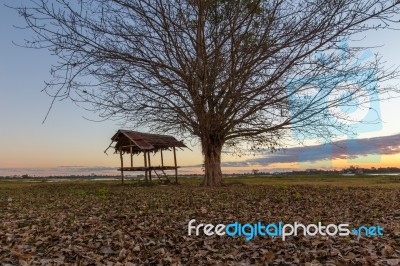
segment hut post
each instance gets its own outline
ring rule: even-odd
[[[146,153],[148,154],[148,160],[149,174],[149,180],[152,181],[151,170],[151,163],[150,156],[150,152]]]
[[[175,183],[178,183],[178,173],[177,162],[176,153],[176,149],[174,145],[173,149],[174,157],[175,173]]]
[[[160,150],[161,156],[161,165],[163,169],[164,166],[163,153],[162,149]]]
[[[147,165],[147,163],[146,150],[145,152],[144,150],[144,159],[145,173],[145,179],[147,183],[148,180]]]
[[[132,147],[131,145],[130,150],[131,163],[131,167],[133,167],[133,156]]]
[[[123,167],[124,167],[123,163],[123,159],[122,150],[120,146],[119,150],[120,154],[121,168],[121,181],[123,185],[124,183],[124,172]]]

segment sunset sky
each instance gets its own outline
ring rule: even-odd
[[[51,98],[41,91],[44,86],[44,81],[51,79],[50,66],[58,59],[45,50],[35,50],[19,47],[12,42],[22,44],[25,37],[29,39],[32,35],[31,31],[18,29],[12,26],[23,26],[24,22],[17,13],[1,4],[0,9],[0,150],[0,176],[28,174],[32,175],[83,174],[93,173],[100,174],[117,174],[116,168],[119,164],[119,157],[110,151],[107,155],[103,152],[110,143],[110,137],[122,126],[116,121],[92,122],[99,119],[95,114],[87,112],[70,101],[56,102],[47,120],[41,124],[51,103]],[[310,140],[307,147],[298,146],[294,141],[289,141],[285,149],[273,154],[266,152],[251,156],[238,157],[227,154],[223,155],[223,172],[247,172],[254,168],[264,171],[281,171],[293,169],[320,168],[340,168],[352,165],[364,167],[384,167],[393,166],[400,167],[400,128],[399,124],[400,108],[400,97],[379,103],[381,124],[371,130],[360,130],[356,140],[348,142],[346,136],[331,144],[323,145],[320,140]],[[400,31],[374,32],[367,33],[362,43],[369,46],[381,46],[370,50],[382,55],[387,67],[400,66]],[[181,166],[189,166],[183,170],[189,173],[200,173],[200,166],[202,162],[201,153],[197,146],[185,141],[192,150],[178,151],[178,161]],[[399,85],[399,80],[394,80],[383,85]],[[7,1],[2,3],[16,5],[21,1]]]

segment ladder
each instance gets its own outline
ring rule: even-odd
[[[164,171],[165,170],[161,170],[162,174],[159,174],[155,169],[153,170],[156,175],[161,182],[166,183],[171,183],[171,182],[167,175]],[[163,176],[166,179],[162,179]]]

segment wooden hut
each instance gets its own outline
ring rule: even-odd
[[[124,171],[134,171],[145,172],[145,181],[152,180],[152,173],[153,173],[160,178],[160,176],[167,177],[165,170],[175,170],[175,181],[177,184],[178,169],[176,153],[176,148],[187,148],[184,143],[171,136],[145,133],[127,130],[119,130],[111,139],[112,141],[109,147],[113,147],[116,153],[120,154],[121,167],[117,170],[121,172],[121,181],[124,182]],[[174,165],[165,165],[164,162],[163,151],[173,151]],[[143,166],[134,166],[133,156],[141,153],[143,153]],[[161,164],[159,165],[152,165],[150,153],[154,154],[160,152]],[[123,155],[128,153],[130,156],[130,165],[128,166],[124,164]]]

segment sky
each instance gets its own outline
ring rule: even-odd
[[[46,121],[42,123],[52,99],[41,91],[44,87],[44,82],[51,79],[50,66],[58,60],[46,50],[34,50],[20,47],[13,43],[22,44],[24,39],[30,39],[32,35],[31,31],[16,29],[13,25],[22,26],[24,22],[15,11],[8,8],[2,4],[17,5],[23,1],[2,0],[0,7],[0,175],[20,175],[24,174],[35,175],[104,174],[118,174],[115,168],[119,166],[119,157],[111,152],[103,153],[110,143],[110,138],[122,126],[116,121],[92,122],[99,119],[94,114],[86,111],[69,101],[56,102]],[[309,140],[306,147],[299,146],[294,142],[289,142],[285,149],[273,154],[266,152],[250,156],[237,157],[230,154],[223,154],[223,172],[228,173],[235,172],[239,173],[257,169],[264,171],[283,171],[312,168],[337,169],[351,165],[358,165],[362,167],[400,167],[400,127],[398,123],[398,117],[400,113],[400,98],[393,98],[387,101],[379,103],[380,114],[382,121],[380,125],[370,130],[365,130],[357,136],[357,140],[349,141],[345,138],[328,145],[322,145],[319,140]],[[367,33],[363,42],[367,45],[381,46],[372,49],[372,53],[380,53],[387,67],[400,66],[400,31],[380,31]],[[187,173],[200,173],[202,160],[200,148],[185,141],[192,150],[178,151],[178,163],[186,167],[181,170]],[[390,84],[398,84],[399,80],[392,80]]]

